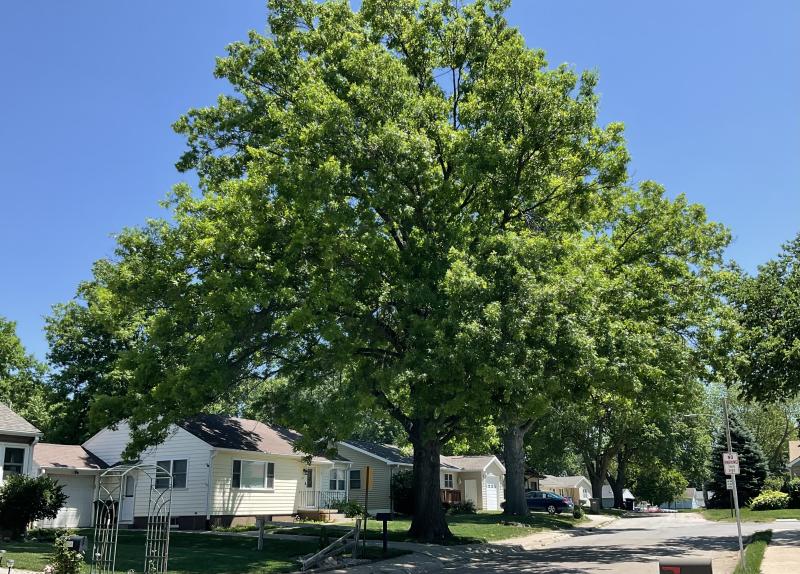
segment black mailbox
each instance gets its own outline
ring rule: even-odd
[[[665,559],[659,561],[659,574],[713,574],[712,563],[710,559]]]
[[[68,536],[67,543],[69,548],[74,551],[82,553],[86,553],[87,541],[87,537],[78,535]]]
[[[378,521],[392,521],[393,519],[393,513],[377,513],[374,518]]]

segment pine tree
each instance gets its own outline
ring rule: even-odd
[[[732,412],[730,418],[731,441],[733,452],[738,453],[740,464],[740,474],[736,476],[737,483],[738,499],[740,507],[748,504],[751,499],[758,495],[768,474],[766,461],[761,449],[750,430],[745,427]],[[728,451],[724,426],[715,442],[712,455],[711,467],[713,471],[713,478],[708,488],[715,493],[709,501],[709,507],[723,508],[731,506],[731,492],[726,489],[726,480],[728,476],[724,474],[722,454]]]

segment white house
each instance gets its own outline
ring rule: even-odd
[[[173,426],[164,442],[143,452],[138,462],[170,470],[173,480],[171,511],[173,524],[182,529],[203,529],[213,525],[226,526],[253,523],[258,515],[273,519],[288,518],[303,512],[317,512],[334,501],[347,498],[347,473],[351,463],[347,460],[312,457],[295,450],[295,441],[301,436],[292,431],[253,420],[216,415],[201,415]],[[126,476],[120,519],[123,524],[142,526],[146,520],[150,481],[140,473]],[[122,454],[129,441],[130,431],[124,422],[115,429],[104,429],[85,442],[82,446],[110,466],[123,462]],[[170,478],[156,479],[156,488],[167,487]]]
[[[800,477],[800,441],[789,441],[789,461],[787,465],[787,469],[790,475],[794,477]]]
[[[572,476],[560,476],[546,475],[539,480],[539,489],[543,491],[548,491],[553,492],[562,496],[570,496],[575,504],[584,505],[588,505],[590,497],[592,499],[592,489],[591,482],[585,477],[580,475]]]
[[[604,508],[612,508],[614,504],[614,496],[613,491],[610,485],[607,481],[602,488],[602,500]],[[623,490],[623,501],[631,500],[635,500],[635,497],[629,489],[625,488]]]

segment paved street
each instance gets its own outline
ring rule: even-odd
[[[522,572],[540,574],[587,574],[591,573],[640,574],[656,574],[658,558],[681,556],[708,557],[714,559],[714,574],[727,574],[733,571],[736,560],[736,524],[708,522],[694,514],[673,514],[669,515],[648,515],[618,520],[603,528],[580,535],[561,539],[543,548],[503,547],[493,545],[470,548],[459,552],[444,564],[444,571],[478,573],[503,572]],[[767,524],[746,524],[742,534],[749,535],[756,531],[771,528],[780,538],[792,537],[800,533],[800,522],[778,522]]]

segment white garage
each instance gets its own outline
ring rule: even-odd
[[[39,473],[44,473],[52,477],[64,486],[63,492],[67,495],[68,499],[56,518],[39,522],[38,526],[46,528],[73,528],[93,526],[93,503],[97,478],[100,471],[108,466],[102,461],[79,445],[61,445],[45,443],[38,443],[34,449],[34,464]]]
[[[499,477],[489,474],[486,479],[486,497],[485,510],[499,510]]]

